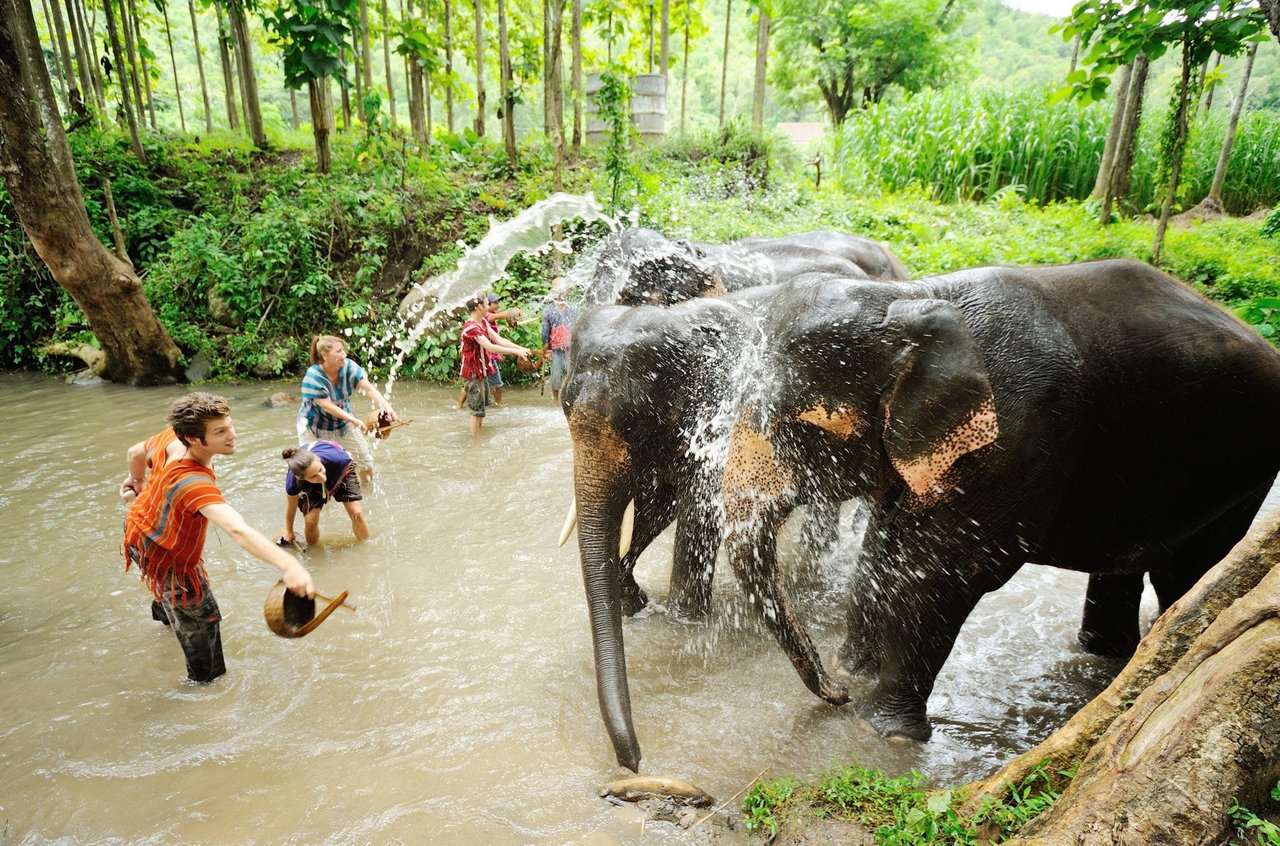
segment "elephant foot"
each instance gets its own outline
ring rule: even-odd
[[[634,616],[647,607],[649,603],[649,598],[642,588],[635,586],[634,588],[626,587],[622,589],[620,597],[622,614],[629,617]]]
[[[703,605],[670,603],[668,607],[668,617],[680,623],[693,624],[705,623],[709,615],[709,609]]]
[[[844,677],[876,677],[879,672],[879,660],[873,656],[861,650],[851,651],[847,647],[843,647],[837,652],[832,654],[829,659],[837,675]]]
[[[922,742],[929,740],[932,734],[932,725],[923,706],[913,703],[894,704],[889,697],[879,696],[874,693],[858,706],[868,723],[882,735],[891,739],[905,739]]]
[[[819,684],[818,696],[830,704],[838,706],[846,704],[850,701],[850,695],[846,687],[824,675]]]
[[[1077,635],[1077,640],[1082,647],[1091,654],[1106,658],[1119,659],[1127,659],[1131,657],[1136,649],[1138,641],[1134,638],[1109,636],[1099,632],[1082,628]]]

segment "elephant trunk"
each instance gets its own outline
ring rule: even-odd
[[[579,412],[569,419],[575,452],[575,494],[578,512],[578,541],[592,634],[599,706],[619,764],[638,772],[640,751],[632,721],[622,628],[619,568],[619,544],[624,511],[631,497],[626,484],[631,460],[625,441],[606,421],[592,415]]]

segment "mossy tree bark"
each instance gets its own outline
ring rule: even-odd
[[[0,0],[0,173],[24,231],[58,283],[75,299],[87,318],[104,354],[96,372],[110,380],[134,384],[153,384],[175,381],[179,350],[155,316],[131,267],[112,254],[95,236],[87,214],[36,31],[30,5],[24,0]]]
[[[1264,806],[1269,788],[1280,778],[1280,613],[1280,513],[1279,508],[1266,517],[1233,551],[1157,621],[1125,668],[1109,687],[1049,738],[990,777],[969,786],[966,810],[977,810],[985,796],[1002,796],[1046,760],[1049,775],[1078,767],[1078,771],[1054,806],[1009,843],[1031,846],[1058,844],[1212,844],[1222,842],[1229,822],[1228,809],[1236,797],[1252,808]]]

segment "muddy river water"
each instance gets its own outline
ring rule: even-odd
[[[187,685],[181,652],[169,631],[149,618],[147,593],[117,552],[124,510],[116,495],[127,446],[161,428],[168,403],[182,390],[69,385],[46,377],[0,375],[0,467],[0,770],[0,844],[545,844],[686,843],[679,828],[641,823],[638,813],[597,799],[598,785],[620,775],[596,706],[589,631],[575,545],[555,546],[571,493],[572,451],[561,411],[535,389],[511,389],[473,444],[453,389],[398,382],[393,403],[414,422],[376,445],[377,480],[365,499],[374,539],[356,545],[340,507],[324,513],[321,544],[304,555],[322,593],[349,590],[358,612],[333,616],[307,638],[286,641],[266,629],[261,606],[277,575],[212,528],[205,556],[222,610],[228,675],[205,687]],[[771,637],[755,623],[730,573],[720,568],[713,621],[691,627],[656,613],[624,624],[634,713],[644,757],[641,771],[690,780],[726,800],[767,767],[767,776],[810,771],[849,756],[894,772],[915,768],[940,783],[977,776],[1043,737],[1104,685],[1114,667],[1081,652],[1074,640],[1086,579],[1078,574],[1028,567],[1002,591],[986,598],[966,626],[929,704],[937,729],[929,744],[887,743],[847,711],[825,706],[808,693]],[[279,534],[283,518],[281,448],[291,443],[294,408],[267,409],[266,395],[295,385],[252,383],[214,387],[231,400],[240,441],[237,454],[215,463],[223,494],[263,533]],[[827,653],[842,637],[836,598],[847,585],[846,564],[828,562],[819,579],[796,587],[819,649]],[[666,593],[669,533],[642,559],[637,578],[658,599]],[[857,552],[851,537],[837,560]]]

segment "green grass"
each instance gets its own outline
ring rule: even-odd
[[[880,771],[852,764],[821,772],[812,779],[801,782],[790,776],[755,785],[744,799],[742,807],[746,828],[754,832],[768,832],[772,838],[789,819],[800,823],[813,818],[832,818],[856,823],[872,831],[879,846],[916,846],[920,844],[977,844],[980,830],[987,836],[1012,836],[1050,807],[1059,795],[1042,765],[1000,800],[986,802],[971,817],[959,813],[960,797],[947,790],[928,790],[922,775],[915,771],[892,777]]]

